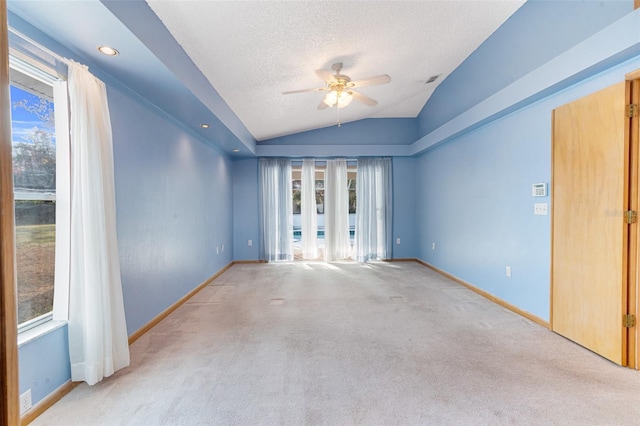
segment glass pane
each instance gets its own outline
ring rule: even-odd
[[[349,213],[352,214],[356,213],[357,202],[356,195],[356,177],[354,172],[348,180],[349,205]]]
[[[301,180],[296,179],[292,181],[293,199],[293,214],[300,214],[301,212]]]
[[[16,227],[16,246],[18,297],[18,324],[52,311],[53,303],[54,275],[55,233],[55,201],[16,201],[15,205]]]
[[[356,213],[357,203],[356,191],[354,190],[349,190],[349,212],[350,214],[354,214]]]
[[[17,192],[37,193],[43,191],[49,193],[55,193],[55,169],[56,165],[53,102],[11,85],[12,121],[12,138],[14,187]]]
[[[21,72],[11,69],[12,141],[13,167],[15,203],[17,284],[18,294],[18,325],[52,311],[53,304],[55,251],[55,207],[56,173],[55,124],[51,87]]]
[[[320,180],[316,179],[315,183],[316,191],[316,200],[317,214],[324,214],[324,180]]]

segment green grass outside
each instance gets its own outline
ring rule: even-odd
[[[51,311],[53,302],[55,249],[55,225],[50,223],[45,225],[26,225],[16,226],[16,251],[18,295],[18,316],[19,324],[26,321]]]
[[[31,243],[42,244],[55,242],[55,224],[48,224],[44,225],[24,225],[16,227],[16,245],[19,246],[23,244]]]

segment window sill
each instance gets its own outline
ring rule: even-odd
[[[18,334],[18,348],[43,336],[53,331],[66,325],[67,321],[52,320],[47,322],[30,329]]]

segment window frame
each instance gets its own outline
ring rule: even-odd
[[[51,311],[18,324],[17,330],[19,345],[24,343],[25,338],[31,340],[40,328],[44,333],[56,328],[58,323],[65,322],[68,318],[68,291],[70,231],[69,227],[70,209],[70,163],[69,114],[66,81],[62,76],[49,66],[31,58],[10,47],[9,52],[9,60],[10,68],[25,75],[52,87],[55,119],[56,172],[56,187],[53,193],[43,193],[41,197],[37,197],[32,194],[19,192],[14,190],[14,209],[15,201],[30,200],[55,201],[55,229],[56,235],[54,253],[54,289],[53,302]],[[10,79],[10,84],[20,88],[20,84],[16,84]]]

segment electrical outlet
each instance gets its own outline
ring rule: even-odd
[[[396,239],[396,244],[399,245],[401,244],[401,239],[399,238]]]
[[[248,245],[250,248],[253,244],[252,240],[248,240]]]
[[[506,275],[507,277],[511,277],[511,268],[510,266],[506,266]]]
[[[20,414],[22,415],[32,407],[32,404],[31,389],[29,389],[21,395],[20,396],[20,402],[19,400],[20,406]]]
[[[219,254],[219,246],[217,246],[216,249],[216,254]]]
[[[436,242],[432,243],[432,250],[435,250],[436,248],[436,244],[434,243]]]
[[[224,244],[222,244],[221,248],[221,252],[224,252]]]

